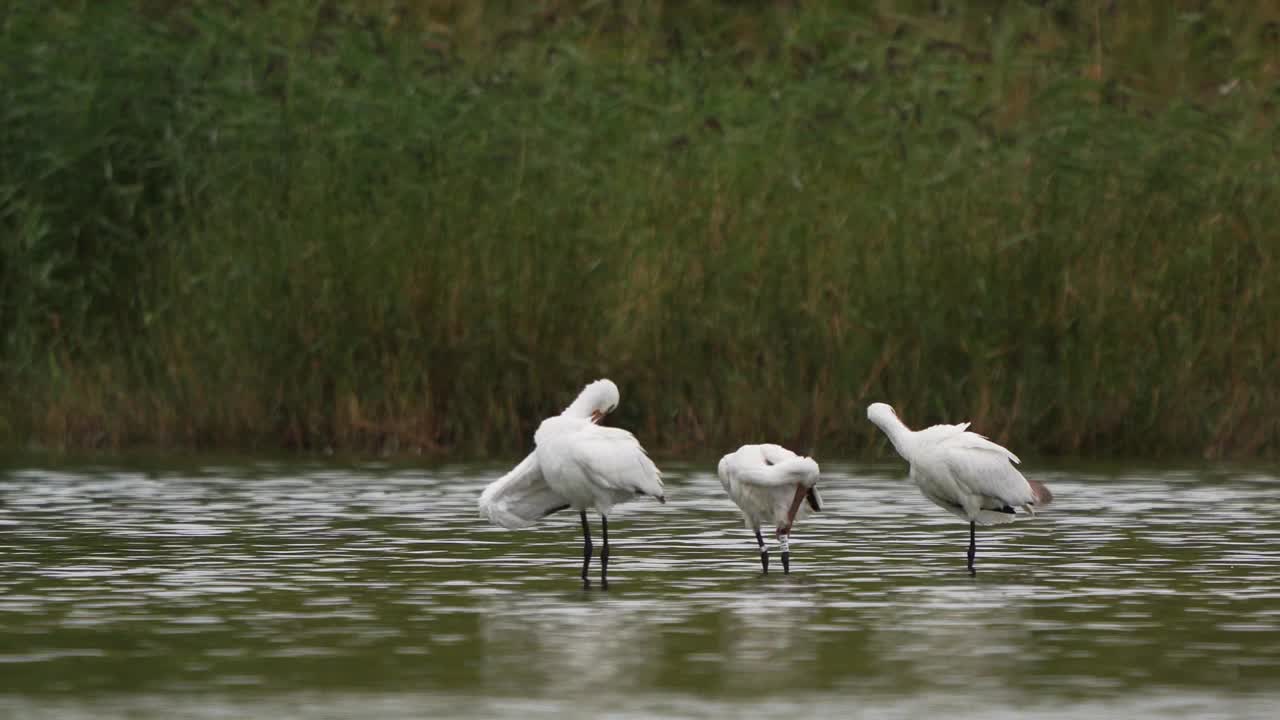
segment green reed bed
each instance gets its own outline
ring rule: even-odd
[[[1120,10],[1067,3],[873,3],[853,12],[812,5],[700,2],[627,8],[599,3],[339,3],[169,7],[124,3],[0,3],[0,444],[55,447],[156,446],[511,453],[528,447],[537,420],[563,406],[585,381],[608,374],[624,391],[615,423],[634,429],[654,451],[718,452],[745,441],[776,440],[827,455],[865,451],[879,441],[863,412],[869,400],[889,400],[910,423],[972,419],[979,430],[1028,452],[1235,456],[1273,455],[1280,437],[1280,301],[1275,288],[1280,202],[1275,104],[1280,100],[1280,13],[1228,2],[1158,4]]]

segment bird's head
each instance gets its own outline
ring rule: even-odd
[[[599,379],[587,385],[580,393],[573,403],[562,413],[567,416],[589,419],[594,423],[599,423],[604,416],[616,409],[620,398],[617,386],[611,381],[607,379]]]
[[[867,411],[867,418],[872,422],[881,427],[884,427],[886,422],[893,421],[900,422],[897,417],[896,413],[890,405],[880,402],[876,402],[868,406]]]

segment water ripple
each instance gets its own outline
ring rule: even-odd
[[[476,516],[475,497],[503,469],[456,466],[428,472],[384,466],[354,468],[212,467],[193,472],[11,470],[0,475],[0,694],[21,698],[130,692],[141,701],[196,689],[253,688],[255,692],[435,693],[442,696],[532,698],[531,705],[608,690],[634,699],[619,705],[621,715],[660,696],[768,702],[799,690],[816,694],[818,707],[836,708],[837,698],[925,698],[996,697],[1141,705],[1137,688],[1246,694],[1273,690],[1280,667],[1280,508],[1274,501],[1278,478],[1266,474],[1186,471],[1112,474],[1059,470],[1034,475],[1054,488],[1056,503],[1035,520],[979,531],[977,578],[963,571],[968,527],[924,501],[895,467],[825,464],[822,481],[826,510],[799,522],[792,539],[793,575],[760,577],[755,542],[708,468],[666,464],[670,502],[621,505],[611,521],[610,591],[583,592],[578,586],[581,544],[576,516],[564,512],[525,532],[489,527]]]

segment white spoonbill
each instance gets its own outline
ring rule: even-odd
[[[607,570],[609,555],[607,516],[613,506],[641,495],[652,496],[665,503],[661,474],[633,435],[624,429],[596,425],[603,417],[617,407],[619,395],[616,385],[606,378],[589,383],[564,412],[541,423],[534,436],[535,450],[510,472],[485,488],[478,501],[481,515],[509,529],[523,528],[552,513],[565,509],[578,511],[584,536],[583,586],[590,587],[588,571],[593,548],[586,511],[592,508],[600,513],[603,545],[600,557],[602,587],[607,588]]]
[[[763,573],[768,574],[768,549],[761,532],[761,524],[767,523],[775,526],[775,533],[779,542],[784,573],[789,573],[789,535],[804,500],[813,511],[821,511],[821,500],[816,487],[819,475],[819,466],[815,461],[775,444],[745,445],[722,458],[718,465],[719,478],[729,496],[740,508],[747,526],[754,531],[758,543]]]
[[[944,509],[970,522],[968,565],[969,573],[975,573],[976,526],[1013,522],[1018,508],[1034,515],[1035,509],[1052,501],[1053,495],[1043,483],[1025,478],[1013,464],[1021,462],[1012,452],[979,434],[967,431],[969,423],[936,425],[917,431],[910,430],[898,417],[892,407],[884,403],[872,403],[867,410],[867,418],[884,431],[900,456],[910,463],[909,479],[917,485],[925,497]]]

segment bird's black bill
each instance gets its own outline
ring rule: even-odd
[[[818,494],[815,488],[809,488],[806,497],[806,501],[811,509],[816,512],[821,511],[821,502]]]

